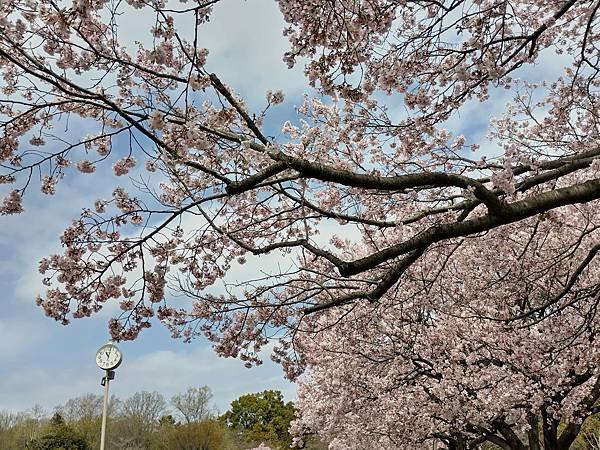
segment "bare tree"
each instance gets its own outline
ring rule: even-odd
[[[87,393],[80,396],[70,399],[63,405],[57,407],[56,410],[68,421],[77,421],[83,419],[91,419],[100,416],[102,412],[102,404],[103,400],[101,395],[97,395],[92,393]],[[109,416],[116,415],[119,411],[121,401],[113,395],[109,402]]]
[[[206,385],[201,387],[188,387],[186,392],[174,395],[171,399],[171,404],[183,417],[186,423],[198,422],[209,417],[213,411],[209,403],[213,396],[210,388]]]
[[[0,432],[12,428],[26,419],[26,415],[21,412],[14,413],[9,411],[0,411]]]
[[[134,394],[123,402],[123,415],[140,421],[147,425],[152,425],[158,422],[160,418],[167,410],[167,404],[162,394],[156,391],[152,392],[142,391]]]

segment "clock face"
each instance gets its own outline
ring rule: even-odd
[[[106,370],[110,370],[115,368],[119,366],[122,360],[122,353],[115,345],[111,344],[106,344],[99,349],[96,354],[96,362],[99,367]]]

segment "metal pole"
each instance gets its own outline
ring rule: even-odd
[[[107,369],[104,380],[105,381],[104,386],[104,398],[103,407],[102,422],[101,433],[100,450],[105,450],[105,438],[108,407],[109,380],[109,372]]]

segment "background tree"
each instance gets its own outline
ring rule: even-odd
[[[89,393],[84,395],[74,398],[68,400],[64,405],[57,408],[63,418],[69,421],[76,421],[82,419],[91,419],[102,414],[102,408],[103,396]]]
[[[39,437],[44,431],[46,424],[46,419],[43,417],[34,418],[27,412],[17,413],[3,412],[0,415],[0,441],[7,450],[19,450],[24,448]]]
[[[244,435],[249,441],[258,444],[262,442],[283,448],[288,448],[291,443],[291,437],[288,431],[291,422],[294,418],[294,407],[292,402],[285,403],[280,391],[267,390],[260,393],[248,394],[242,396],[232,402],[230,410],[221,416],[221,420],[226,424]]]
[[[89,2],[64,3],[10,0],[0,14],[0,66],[4,82],[0,107],[0,182],[6,187],[0,214],[18,214],[35,186],[48,196],[75,170],[87,175],[110,163],[117,177],[132,173],[139,161],[148,171],[135,192],[117,185],[110,199],[98,199],[60,236],[64,251],[39,262],[48,290],[36,300],[49,316],[63,323],[98,312],[107,302],[118,301],[122,313],[109,324],[113,339],[133,339],[156,317],[177,337],[208,336],[219,354],[258,364],[260,351],[272,338],[280,340],[273,353],[291,379],[310,369],[299,399],[298,432],[318,432],[334,446],[356,448],[420,448],[435,439],[450,448],[475,446],[483,440],[510,449],[535,448],[567,449],[581,431],[581,422],[595,412],[600,390],[598,349],[600,165],[599,126],[599,4],[595,1],[387,1],[326,2],[279,0],[291,49],[283,56],[290,67],[302,60],[312,90],[291,119],[266,127],[276,106],[286,100],[282,91],[267,91],[265,105],[249,105],[222,76],[211,73],[208,49],[201,48],[197,33],[219,2],[167,6],[163,1]],[[232,268],[269,252],[291,261],[239,282],[227,278]],[[143,7],[153,19],[134,49],[119,40],[119,24]],[[488,139],[467,130],[448,130],[467,108],[478,108],[489,121]],[[513,96],[502,113],[490,117],[490,102],[506,91]],[[171,301],[170,291],[183,292],[196,301],[186,310]],[[545,81],[532,68],[551,59],[563,71],[544,70]],[[96,125],[99,132],[85,136],[75,122]],[[212,286],[223,279],[225,294]]]
[[[122,420],[118,420],[116,424],[120,431],[117,434],[115,441],[118,446],[122,448],[149,448],[153,440],[153,434],[156,430],[159,424],[159,420],[166,412],[167,404],[162,394],[155,392],[140,391],[135,393],[124,401],[122,405]]]
[[[79,434],[65,422],[63,418],[59,413],[55,413],[49,422],[47,431],[38,438],[31,441],[26,445],[25,449],[36,450],[54,450],[58,449],[67,450],[87,450],[90,448],[83,436]]]
[[[89,393],[88,393],[78,397],[72,398],[66,401],[64,405],[59,406],[55,409],[75,431],[84,437],[90,447],[94,448],[99,446],[99,435],[98,430],[101,425],[102,406],[103,396]],[[121,401],[113,395],[109,400],[108,409],[108,414],[109,420],[120,415]]]
[[[210,402],[213,396],[211,389],[207,386],[203,386],[201,387],[188,387],[186,391],[172,396],[170,403],[183,417],[186,423],[199,422],[209,417],[213,411],[210,405]]]
[[[118,410],[109,417],[107,440],[107,448],[115,450],[244,450],[256,444],[252,439],[215,418],[206,418],[196,422],[179,423],[170,415],[163,415],[157,423],[150,424],[122,410]],[[1,412],[0,417],[0,447],[4,450],[43,449],[55,449],[62,448],[71,450],[98,448],[101,423],[101,417],[75,414],[66,419],[58,412],[50,419],[41,414],[17,413]],[[65,405],[93,405],[92,396],[86,394],[66,401]],[[155,393],[139,392],[130,397],[136,399],[136,404],[142,403],[140,399],[159,398]],[[110,400],[114,404],[121,404],[120,400],[114,397]],[[64,405],[55,408],[59,412]],[[319,450],[325,447],[314,447]]]
[[[75,421],[91,419],[102,415],[102,409],[103,397],[92,393],[88,393],[77,397],[69,399],[65,404],[58,407],[55,409],[68,421]],[[121,403],[122,402],[113,395],[109,400],[108,409],[108,416],[114,416],[120,413]]]
[[[187,450],[224,450],[226,442],[226,432],[223,425],[217,421],[212,419],[203,419],[205,420],[189,422],[173,428],[169,433],[167,438],[168,442],[168,448]]]
[[[167,414],[162,416],[159,421],[159,425],[167,427],[172,427],[176,425],[177,423],[173,416],[171,414]]]
[[[3,432],[12,428],[24,420],[26,414],[22,413],[17,413],[6,411],[0,411],[0,431]]]
[[[162,394],[156,391],[152,392],[142,391],[141,392],[137,392],[123,402],[122,410],[124,416],[141,422],[150,426],[157,424],[159,420],[164,414],[166,412],[167,404]]]

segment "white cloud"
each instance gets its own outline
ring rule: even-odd
[[[233,87],[242,91],[246,99],[253,104],[264,104],[266,89],[283,89],[289,97],[298,95],[306,90],[307,85],[300,65],[289,71],[282,60],[283,53],[290,47],[287,41],[282,35],[284,24],[283,18],[275,2],[268,0],[254,0],[246,2],[224,2],[217,5],[208,25],[200,30],[200,40],[211,52],[207,61],[207,69],[214,71]]]

